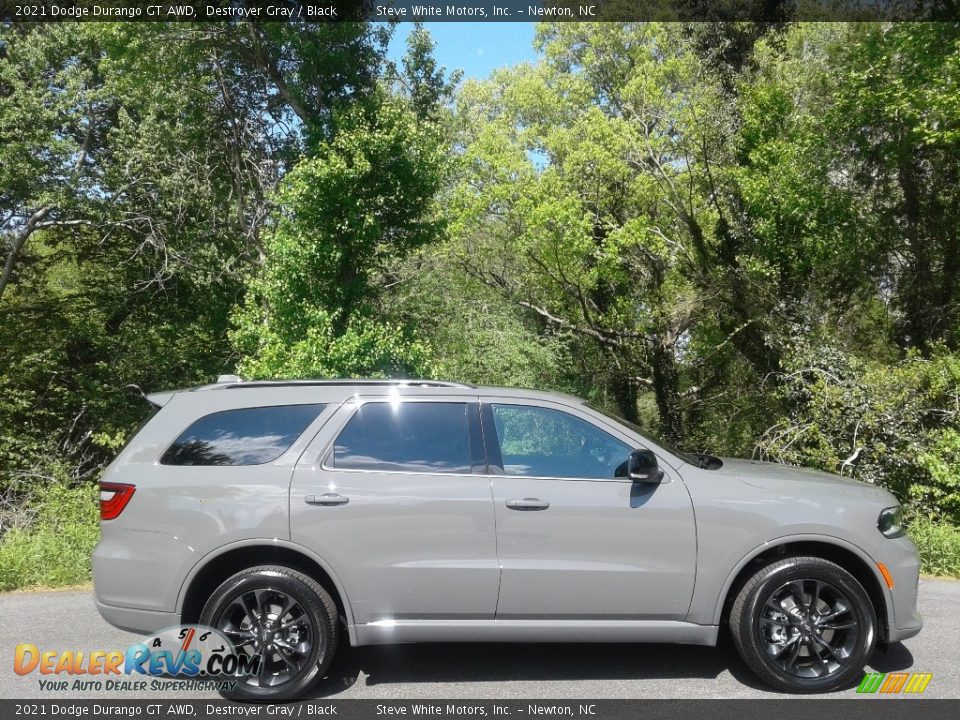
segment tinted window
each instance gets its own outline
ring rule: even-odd
[[[365,404],[358,409],[334,443],[333,464],[335,468],[421,472],[469,473],[471,469],[467,408],[467,403],[406,402],[394,403],[377,402]]]
[[[213,413],[194,422],[163,455],[160,463],[171,465],[255,465],[273,461],[285,452],[324,408],[322,404],[246,408]]]
[[[594,425],[564,412],[540,407],[496,404],[491,407],[505,475],[522,476],[604,478],[625,476],[627,459],[632,448]]]

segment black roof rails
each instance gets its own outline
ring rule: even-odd
[[[324,386],[405,386],[472,389],[478,386],[468,384],[444,381],[423,379],[284,379],[282,380],[268,380],[242,381],[218,386],[227,389],[238,389],[262,387]]]

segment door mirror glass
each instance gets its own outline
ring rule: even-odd
[[[656,456],[652,451],[645,449],[637,449],[631,452],[628,461],[628,476],[632,481],[645,484],[657,484],[661,482],[663,475],[663,471],[659,469]]]

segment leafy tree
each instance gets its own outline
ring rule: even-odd
[[[271,210],[269,197],[295,158],[334,133],[334,109],[371,98],[381,71],[387,31],[365,24],[224,25],[69,23],[0,26],[0,241],[5,267],[0,284],[0,425],[0,473],[5,481],[28,472],[58,478],[50,458],[68,457],[67,477],[86,478],[103,465],[146,410],[138,390],[203,383],[235,362],[227,334],[231,310],[243,294],[243,279],[266,254],[260,235]]]
[[[444,176],[443,109],[439,104],[450,88],[430,57],[430,37],[418,29],[411,34],[403,75],[397,77],[401,92],[383,88],[371,104],[359,103],[334,116],[335,135],[317,144],[286,176],[274,200],[279,209],[267,238],[265,263],[249,282],[246,300],[235,315],[233,339],[241,355],[240,372],[255,376],[343,376],[432,374],[428,347],[384,309],[381,278],[391,264],[436,239],[441,227],[431,208]]]
[[[693,164],[703,140],[699,115],[719,107],[722,98],[719,86],[703,80],[695,53],[676,28],[649,25],[559,24],[543,29],[539,41],[545,57],[542,63],[499,74],[489,85],[468,87],[461,96],[462,116],[475,119],[465,130],[465,176],[458,199],[456,231],[462,233],[465,263],[473,274],[558,330],[575,334],[606,358],[608,386],[620,411],[630,419],[638,418],[638,392],[652,388],[662,431],[677,439],[683,434],[682,401],[702,389],[683,380],[679,360],[707,300],[698,290],[716,292],[703,278],[715,252],[711,245],[719,219],[710,194],[710,168]]]
[[[915,512],[960,522],[960,475],[956,472],[960,435],[955,400],[960,388],[960,359],[939,347],[928,361],[915,351],[895,365],[860,359],[822,341],[800,344],[789,361],[794,370],[785,375],[775,391],[783,395],[789,412],[769,427],[758,443],[758,454],[763,458],[851,474],[854,468],[842,468],[843,460],[860,450],[857,478],[889,488]]]
[[[895,341],[902,347],[929,352],[941,341],[956,350],[960,315],[960,196],[957,158],[960,154],[960,78],[960,28],[954,23],[906,23],[890,25],[869,25],[853,33],[856,40],[841,56],[846,69],[838,85],[832,126],[837,152],[843,152],[850,185],[871,211],[863,230],[875,237],[879,245],[877,281],[892,285]]]

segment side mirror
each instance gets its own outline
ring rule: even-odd
[[[661,482],[663,475],[663,471],[659,469],[657,459],[655,455],[652,451],[645,449],[637,449],[632,451],[628,459],[628,476],[632,481],[640,483],[653,485]]]

